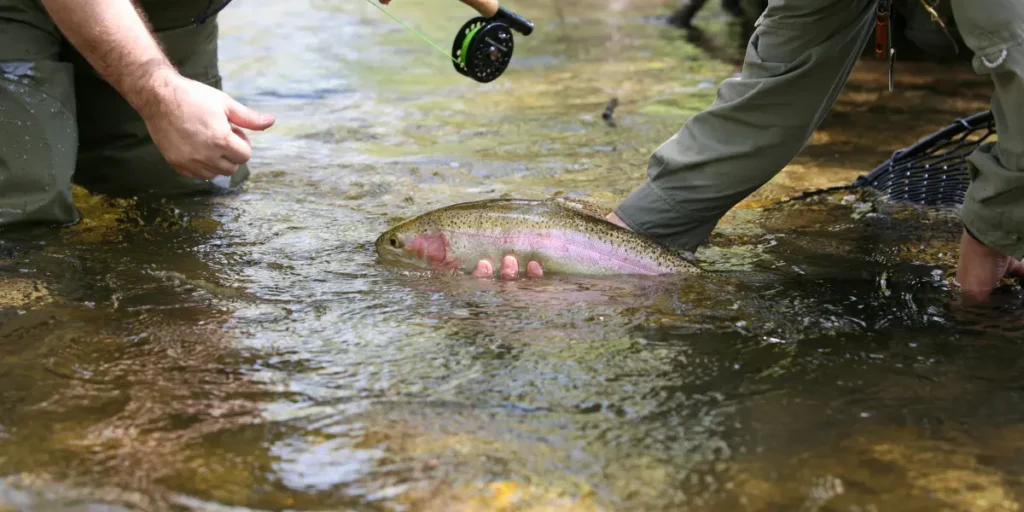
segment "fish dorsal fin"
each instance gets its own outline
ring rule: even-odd
[[[591,202],[576,198],[562,197],[553,197],[545,200],[552,203],[571,210],[604,220],[608,212],[596,204]]]

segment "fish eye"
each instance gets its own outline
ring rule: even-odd
[[[391,237],[389,240],[390,245],[393,247],[397,248],[398,246],[398,242],[396,238],[395,237]]]

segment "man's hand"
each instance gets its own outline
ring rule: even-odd
[[[41,0],[44,6],[60,30],[104,79],[116,89],[143,118],[156,145],[164,157],[178,172],[186,177],[208,179],[218,175],[231,175],[251,157],[251,146],[242,128],[263,130],[274,124],[273,117],[257,113],[241,105],[222,92],[180,75],[155,40],[141,13],[131,0]]]
[[[501,265],[500,278],[506,280],[513,280],[518,278],[519,274],[519,263],[517,258],[513,255],[505,255]],[[482,278],[493,278],[495,273],[494,264],[490,260],[480,260],[471,275]],[[526,269],[526,277],[531,278],[543,277],[543,268],[539,262],[530,260],[527,264]],[[613,211],[604,218],[610,222],[626,229],[630,229]]]
[[[210,179],[218,175],[230,176],[251,157],[251,144],[242,129],[263,130],[274,124],[274,116],[262,114],[242,105],[221,91],[180,75],[172,69],[162,69],[153,73],[147,86],[150,98],[139,110],[155,144],[168,162],[182,175],[189,178]]]
[[[986,301],[993,290],[1004,277],[1024,278],[1024,263],[984,245],[964,231],[961,238],[959,259],[956,280],[960,285],[965,298],[971,301],[980,303]]]

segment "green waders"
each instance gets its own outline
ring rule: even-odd
[[[647,181],[631,193],[614,211],[633,229],[679,249],[695,251],[726,212],[781,171],[803,148],[834,102],[873,32],[877,0],[772,0],[760,19],[748,44],[740,77],[723,81],[711,107],[689,119],[680,131],[658,148],[649,159]],[[1024,0],[954,0],[942,10],[952,10],[958,30],[974,56],[974,70],[991,75],[996,87],[992,103],[1000,141],[982,146],[970,157],[974,175],[962,212],[966,228],[983,243],[1018,258],[1024,256],[1024,109]],[[913,9],[913,0],[900,10]],[[915,39],[925,39],[919,34],[909,34]]]
[[[982,144],[970,157],[972,180],[963,205],[962,214],[966,229],[983,244],[1019,259],[1024,258],[1024,0],[952,0],[953,11],[965,42],[974,53],[973,68],[977,73],[989,75],[995,84],[991,107],[998,133],[998,142]]]
[[[166,196],[224,191],[238,188],[250,175],[245,164],[228,180],[206,181],[183,178],[163,158],[149,136],[143,120],[119,94],[93,70],[79,53],[65,40],[38,0],[0,0],[0,227],[29,222],[64,224],[76,222],[80,216],[71,201],[71,182],[78,184],[91,191],[118,196]],[[191,21],[207,7],[207,0],[144,0],[138,3],[149,19],[159,43],[182,75],[220,89],[221,85],[217,59],[217,26],[215,18],[195,27]]]

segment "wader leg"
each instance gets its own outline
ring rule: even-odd
[[[966,229],[983,244],[1019,259],[1024,257],[1024,3],[1019,0],[953,0],[952,5],[958,27],[966,45],[974,52],[973,66],[977,73],[990,75],[995,87],[991,105],[998,136],[998,141],[983,144],[969,157],[972,179],[962,209],[962,216]]]
[[[72,203],[70,184],[74,168],[78,142],[76,124],[74,90],[71,65],[59,61],[60,35],[36,1],[29,0],[0,0],[0,228],[21,223],[69,224],[80,219]]]
[[[75,182],[88,190],[115,196],[170,196],[187,194],[223,192],[239,187],[249,176],[248,167],[243,164],[231,178],[219,177],[212,181],[189,179],[178,174],[162,156],[150,137],[143,119],[119,93],[97,75],[80,54],[71,50],[68,59],[74,63],[81,145]],[[169,30],[156,30],[155,35],[169,58],[182,75],[219,89],[222,85],[218,67],[216,18],[201,25]]]
[[[842,90],[857,59],[873,31],[876,2],[869,0],[773,0],[757,23],[748,45],[740,78],[724,80],[711,107],[689,119],[682,129],[653,153],[648,164],[648,180],[614,210],[634,230],[680,249],[693,251],[706,239],[722,216],[737,203],[771,179],[801,151]]]

